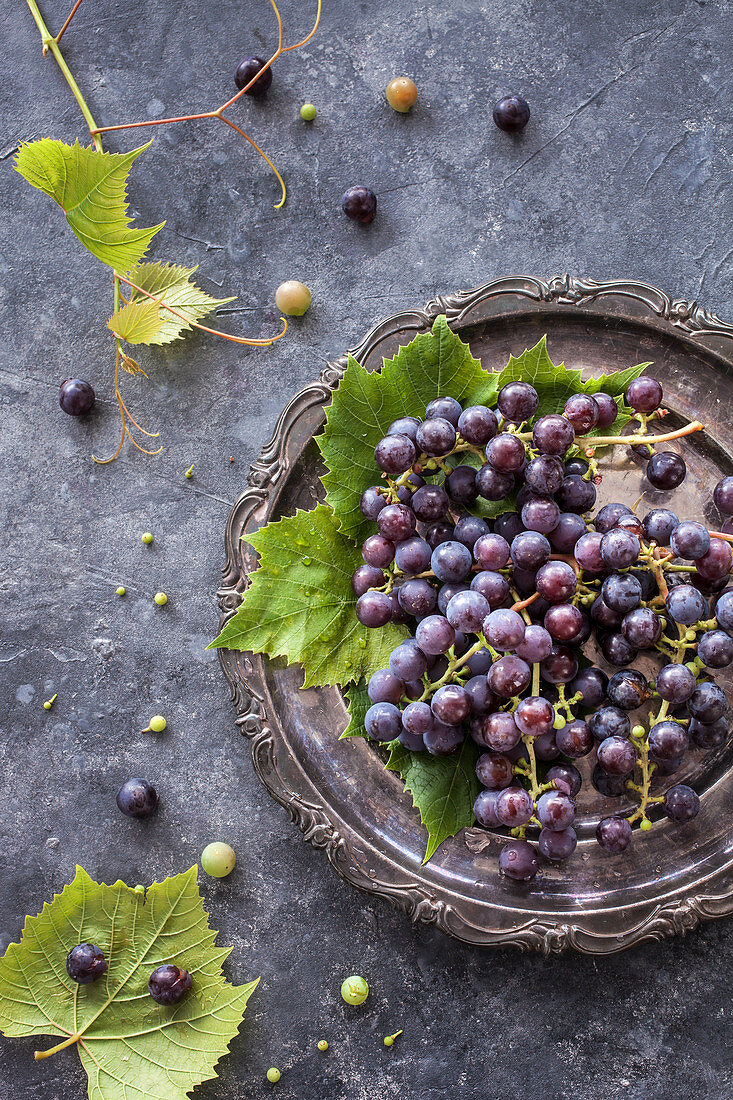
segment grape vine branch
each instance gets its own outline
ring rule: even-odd
[[[120,453],[127,437],[142,454],[159,454],[163,447],[155,451],[146,449],[134,438],[131,427],[150,439],[158,438],[160,432],[151,432],[141,426],[128,410],[120,389],[120,368],[130,373],[147,374],[123,349],[121,340],[129,338],[119,332],[119,316],[126,311],[127,322],[144,317],[152,330],[129,342],[142,343],[162,343],[176,338],[189,328],[195,328],[238,344],[257,347],[270,346],[287,332],[287,321],[282,317],[283,328],[276,336],[258,339],[235,336],[200,324],[197,319],[220,304],[187,282],[193,272],[180,269],[182,280],[196,296],[186,312],[174,308],[165,298],[165,294],[157,294],[133,281],[134,270],[124,274],[113,265],[114,314],[109,323],[115,339],[116,348],[114,390],[121,418],[122,430],[118,447],[110,457],[103,459],[93,456],[95,463],[104,464],[114,461]],[[320,22],[322,0],[317,0],[316,16],[312,29],[303,39],[289,46],[284,46],[282,19],[275,0],[269,0],[278,24],[278,47],[264,65],[247,84],[215,110],[161,119],[152,119],[99,127],[89,106],[58,45],[83,1],[76,1],[57,35],[52,35],[35,0],[26,0],[41,37],[43,55],[52,54],[76,101],[87,124],[95,153],[104,156],[101,134],[117,131],[189,121],[209,119],[220,121],[243,137],[267,163],[280,183],[281,196],[274,209],[281,209],[286,199],[286,188],[282,177],[270,158],[251,137],[224,113],[238,101],[282,54],[303,47],[315,34]],[[137,315],[130,311],[131,302],[121,296],[120,283],[124,283],[136,292],[138,303],[146,301],[155,311],[138,308]],[[174,334],[164,340],[155,331],[156,319],[162,326],[165,314],[181,322]],[[47,185],[39,187],[64,206],[58,196]],[[72,151],[78,158],[82,153],[77,145]],[[126,226],[126,206],[121,208]],[[160,226],[148,233],[151,238]]]

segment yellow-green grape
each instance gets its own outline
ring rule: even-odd
[[[417,99],[418,92],[416,84],[409,77],[396,77],[387,86],[385,93],[389,105],[397,112],[406,113],[413,107]]]
[[[319,1051],[324,1052],[328,1049],[329,1045],[327,1041],[323,1039],[317,1042],[317,1047]]]
[[[267,1079],[271,1083],[276,1083],[280,1080],[281,1076],[281,1072],[275,1067],[270,1067],[267,1071],[266,1075]]]
[[[55,693],[50,699],[46,700],[43,704],[44,709],[50,710],[54,702],[58,696],[58,693]]]
[[[314,120],[317,112],[315,106],[311,103],[304,103],[300,109],[300,117],[304,120],[309,122]]]
[[[164,606],[168,600],[167,595],[163,592],[157,592],[154,597],[154,602],[159,606]]]
[[[188,479],[191,479],[193,476],[193,472],[194,466],[193,464],[184,472],[184,476]]]
[[[144,532],[141,537],[142,542],[147,545],[151,544],[153,541],[153,536],[151,532]]]
[[[652,823],[647,819],[643,819],[640,823],[640,829],[643,831],[648,831],[652,829]]]
[[[385,1047],[391,1047],[397,1037],[403,1033],[403,1029],[400,1029],[395,1033],[391,1035],[385,1036],[383,1040]]]
[[[234,868],[236,861],[235,852],[229,844],[222,842],[212,842],[205,847],[201,854],[201,865],[205,873],[216,878],[222,878],[228,876]]]
[[[167,725],[166,719],[161,715],[154,715],[151,719],[148,727],[141,732],[152,732],[157,733],[162,732],[166,729]]]
[[[361,1005],[366,999],[369,993],[369,985],[363,977],[357,975],[353,975],[346,978],[341,985],[341,996],[346,1003],[355,1006]]]
[[[124,596],[126,593],[126,588],[121,585],[116,588],[116,594],[120,597]]]
[[[645,728],[641,725],[636,725],[631,729],[632,736],[638,739],[642,738],[645,733]]]
[[[288,316],[301,316],[305,314],[311,305],[311,292],[303,283],[297,280],[290,280],[280,284],[275,293],[275,301],[278,308],[282,313]]]

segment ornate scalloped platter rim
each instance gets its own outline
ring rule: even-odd
[[[576,897],[566,874],[549,873],[545,892],[509,885],[489,871],[490,861],[468,851],[464,838],[455,838],[423,868],[417,846],[410,847],[406,831],[420,829],[407,797],[396,792],[402,818],[380,808],[378,827],[349,812],[348,788],[312,769],[312,756],[338,757],[345,771],[344,741],[334,751],[332,741],[343,725],[343,705],[335,691],[301,692],[308,706],[302,706],[275,666],[257,657],[221,650],[220,657],[258,775],[313,845],[324,849],[331,863],[347,881],[456,937],[477,944],[507,944],[550,952],[569,947],[595,954],[613,953],[643,940],[674,934],[733,911],[733,837],[715,831],[712,844],[687,842],[688,863],[674,873],[648,867],[635,890],[600,889],[594,897],[591,878]],[[547,280],[522,276],[494,281],[478,289],[435,299],[423,309],[394,315],[377,324],[352,353],[372,369],[442,311],[490,367],[500,360],[505,346],[516,352],[526,335],[550,325],[549,341],[570,364],[580,366],[602,336],[602,361],[608,364],[638,342],[663,356],[667,373],[677,381],[674,408],[686,417],[709,387],[711,407],[722,390],[729,398],[733,368],[732,327],[694,304],[672,299],[645,283],[605,282],[562,276]],[[219,597],[224,621],[233,613],[252,561],[240,547],[241,536],[276,514],[315,503],[315,475],[308,468],[308,443],[323,422],[323,410],[345,367],[345,356],[325,369],[319,381],[301,390],[281,413],[274,435],[252,469],[249,486],[231,512],[226,533],[227,562]],[[312,697],[329,695],[325,708],[330,744],[322,742],[304,763],[303,736],[313,736]],[[733,439],[729,424],[716,432],[715,462],[728,461]],[[715,788],[723,786],[731,761],[718,761]],[[384,785],[371,789],[372,797],[384,792]]]

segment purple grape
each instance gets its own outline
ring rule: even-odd
[[[560,752],[571,759],[578,759],[587,755],[593,747],[593,736],[586,722],[576,718],[555,732],[555,741]]]
[[[416,515],[409,506],[399,503],[388,505],[380,511],[377,517],[377,525],[379,533],[384,537],[395,543],[400,542],[412,536],[416,528]]]
[[[465,682],[464,688],[470,700],[471,714],[476,715],[485,715],[494,709],[496,701],[488,685],[488,681],[485,673],[471,678]]]
[[[544,762],[550,761],[556,759],[561,753],[557,747],[555,737],[555,730],[549,732],[541,734],[534,739],[534,749],[537,759]]]
[[[488,601],[480,592],[469,590],[457,594],[450,600],[447,607],[446,616],[452,626],[466,633],[480,633],[483,622],[489,614],[491,609]]]
[[[234,80],[236,86],[241,92],[258,73],[262,73],[252,85],[245,94],[254,98],[264,97],[272,83],[273,75],[271,66],[265,69],[266,61],[261,58],[254,56],[242,61],[236,69]]]
[[[564,830],[556,831],[548,829],[541,829],[538,839],[538,847],[540,852],[544,857],[553,861],[561,861],[569,857],[574,851],[577,846],[577,836],[575,830],[570,826]]]
[[[391,654],[389,660],[390,671],[397,677],[403,681],[411,681],[420,679],[427,669],[427,658],[414,639],[407,639],[398,646]]]
[[[607,676],[601,669],[594,667],[589,667],[580,670],[577,676],[570,682],[569,696],[581,693],[580,704],[584,707],[595,710],[606,698],[606,689],[609,681]]]
[[[687,472],[685,463],[681,456],[671,451],[662,451],[651,456],[646,467],[646,475],[651,485],[660,490],[669,491],[679,486],[684,480]]]
[[[406,748],[409,752],[421,752],[426,751],[424,737],[419,734],[414,734],[403,728],[398,736],[397,741]]]
[[[138,777],[133,777],[124,782],[119,788],[116,795],[116,803],[120,811],[126,816],[139,819],[146,819],[153,815],[159,805],[159,797],[154,787],[148,780]]]
[[[689,738],[684,726],[672,720],[664,720],[657,723],[650,729],[648,738],[649,750],[654,760],[661,761],[668,761],[681,757],[689,746]]]
[[[628,776],[611,776],[604,771],[598,763],[594,767],[591,778],[593,786],[603,797],[618,798],[626,794],[627,789],[626,784],[628,780]]]
[[[360,502],[360,509],[365,518],[372,520],[376,520],[378,515],[388,503],[388,499],[384,492],[377,487],[370,487],[363,492]]]
[[[723,516],[733,516],[733,476],[726,476],[717,483],[713,492],[713,499],[716,506]]]
[[[572,604],[565,603],[563,604],[555,604],[550,607],[544,617],[544,626],[555,642],[575,642],[580,633],[584,622],[582,612]]]
[[[666,600],[666,608],[668,613],[674,621],[686,626],[690,626],[704,619],[708,610],[706,601],[703,595],[692,585],[683,584],[670,590]]]
[[[604,602],[611,610],[619,614],[626,614],[639,607],[642,597],[642,586],[638,578],[633,574],[614,574],[605,578],[601,587],[601,595]],[[603,623],[600,625],[612,625],[609,623]]]
[[[574,550],[574,555],[579,566],[585,571],[593,573],[599,573],[606,567],[601,555],[600,546],[603,536],[600,532],[587,532],[577,540]]]
[[[575,437],[575,432],[571,423],[563,416],[555,414],[549,414],[538,419],[533,427],[533,446],[542,454],[563,456],[573,444]]]
[[[362,545],[362,556],[366,564],[380,569],[385,569],[394,561],[395,548],[393,543],[379,534],[375,534],[368,537]]]
[[[463,581],[471,573],[472,557],[470,550],[462,543],[456,540],[452,540],[439,544],[432,553],[431,562],[431,568],[437,578],[444,582],[452,582]]]
[[[448,396],[444,396],[433,399],[427,406],[425,412],[425,420],[437,418],[442,418],[447,420],[455,427],[457,427],[462,411],[462,407],[458,401],[452,397]]]
[[[565,403],[563,414],[572,425],[577,434],[584,435],[597,426],[600,415],[600,410],[594,398],[585,394],[573,394]]]
[[[368,682],[367,693],[369,698],[372,703],[388,702],[397,705],[400,701],[404,692],[404,682],[389,669],[380,669],[373,674]]]
[[[394,589],[388,594],[391,610],[391,621],[394,623],[408,623],[410,616],[401,606],[398,597],[398,591]]]
[[[465,739],[464,731],[460,727],[447,725],[437,720],[431,729],[423,735],[425,748],[431,755],[442,756],[450,755],[458,749]]]
[[[95,401],[95,393],[90,383],[84,380],[73,378],[65,380],[60,386],[59,395],[59,404],[62,410],[69,415],[77,417],[90,411]]]
[[[529,793],[521,787],[511,786],[502,791],[497,798],[495,812],[501,824],[508,828],[515,828],[527,823],[533,815],[534,805]]]
[[[419,451],[431,457],[441,457],[450,453],[456,445],[456,433],[454,425],[448,420],[442,417],[436,417],[423,422],[418,429],[416,435],[416,444]]]
[[[553,645],[552,653],[540,664],[542,678],[551,683],[568,683],[574,678],[578,671],[578,660],[574,652],[565,645]]]
[[[626,505],[616,502],[612,502],[601,508],[595,517],[593,522],[597,532],[604,534],[611,530],[615,526],[622,515],[631,513],[631,509]]]
[[[636,751],[631,741],[625,738],[610,735],[599,744],[597,751],[598,762],[604,771],[613,776],[621,776],[628,775],[634,768],[636,761]]]
[[[640,543],[638,537],[634,534],[621,528],[615,527],[603,535],[600,546],[601,557],[606,564],[614,569],[626,568],[632,565],[637,561],[640,550]]]
[[[659,616],[651,608],[640,607],[626,614],[622,622],[622,632],[628,643],[638,650],[653,648],[660,639],[662,634],[662,622]]]
[[[613,630],[619,628],[622,620],[622,615],[618,612],[608,606],[602,596],[598,596],[594,601],[590,609],[591,620],[599,627],[609,630]]]
[[[537,804],[537,815],[543,828],[558,831],[568,828],[573,822],[575,818],[575,802],[565,794],[559,791],[547,791],[539,797]]]
[[[385,583],[383,571],[375,566],[365,564],[356,568],[351,580],[352,590],[357,597],[362,596],[371,589],[382,586]]]
[[[661,403],[663,395],[662,387],[657,380],[649,376],[643,376],[630,381],[625,394],[627,404],[637,412],[648,414],[654,412]]]
[[[716,748],[722,745],[727,741],[729,733],[727,721],[722,717],[710,724],[705,724],[694,718],[691,719],[688,729],[692,741],[699,747],[706,749]]]
[[[407,435],[386,435],[377,445],[374,452],[375,463],[383,471],[392,475],[398,475],[407,471],[417,458],[417,451],[414,443]]]
[[[416,641],[425,654],[437,655],[446,653],[455,642],[455,631],[446,618],[439,615],[429,615],[418,623],[416,631]]]
[[[695,562],[698,573],[698,578],[710,581],[721,581],[729,575],[733,558],[733,551],[728,543],[720,539],[712,538],[707,552]]]
[[[676,514],[668,509],[651,509],[643,518],[642,525],[645,538],[649,541],[653,541],[662,546],[668,546],[672,531],[680,522]]]
[[[624,667],[631,663],[637,656],[637,651],[625,638],[622,633],[612,633],[600,639],[601,651],[608,662],[618,667]]]
[[[529,685],[532,675],[530,667],[527,663],[514,655],[509,655],[501,658],[491,666],[488,675],[489,686],[493,693],[501,698],[510,699],[522,693]]]
[[[490,828],[497,826],[499,821],[496,811],[496,807],[499,796],[499,791],[485,789],[480,791],[474,803],[473,812],[479,824],[485,827]]]
[[[455,539],[463,544],[469,551],[473,552],[474,547],[479,538],[489,533],[489,527],[486,521],[480,517],[469,514],[463,514],[455,524],[454,535]]]
[[[541,455],[529,462],[525,475],[525,482],[530,489],[539,494],[548,496],[557,492],[562,483],[565,473],[561,460],[555,456]]]
[[[392,619],[392,605],[389,597],[386,593],[371,590],[361,595],[358,599],[356,605],[356,616],[360,623],[369,628],[377,628],[385,625]]]
[[[476,485],[479,495],[488,501],[499,501],[509,496],[514,487],[514,478],[511,473],[501,473],[488,464],[481,467],[476,476]]]
[[[438,592],[438,610],[440,614],[445,615],[450,601],[454,596],[461,592],[465,592],[469,590],[469,586],[463,582],[449,582],[441,586]]]
[[[500,535],[490,532],[480,536],[473,547],[473,555],[476,562],[483,570],[495,571],[504,568],[510,560],[510,547],[507,541]]]
[[[478,495],[478,490],[476,484],[476,470],[472,467],[465,465],[460,465],[453,468],[451,472],[445,478],[445,488],[451,500],[457,503],[469,505],[475,501]]]
[[[537,592],[551,604],[561,603],[568,600],[576,591],[577,585],[577,578],[575,572],[568,563],[561,561],[549,561],[538,569],[536,580]]]
[[[447,493],[440,485],[425,485],[417,490],[412,497],[411,506],[417,518],[425,522],[440,520],[445,516],[450,503]]]
[[[437,522],[429,526],[425,533],[426,540],[433,550],[442,543],[449,541],[453,538],[454,529],[451,523],[445,522]]]
[[[552,732],[555,715],[553,706],[546,698],[539,696],[531,696],[520,701],[514,713],[514,720],[521,733],[533,737]]]
[[[191,974],[186,970],[174,964],[165,964],[156,968],[152,973],[148,982],[148,990],[151,997],[158,1005],[171,1006],[180,1003],[190,992],[193,982]]]
[[[526,502],[521,509],[521,515],[522,521],[528,531],[538,532],[547,535],[556,527],[560,517],[560,508],[554,500],[542,497],[534,497]]]
[[[656,676],[655,687],[661,698],[676,705],[688,702],[697,687],[694,673],[684,665],[670,663],[663,667]]]
[[[493,657],[488,649],[482,648],[470,657],[466,665],[472,676],[474,676],[487,673],[493,661]]]
[[[724,629],[729,632],[733,631],[733,591],[727,591],[718,597],[715,606],[715,612],[719,625]]]
[[[536,390],[528,383],[521,381],[514,381],[503,386],[499,392],[497,402],[498,408],[505,420],[518,424],[533,417],[539,407],[539,397]]]
[[[700,807],[700,799],[694,790],[685,784],[678,784],[668,789],[664,797],[663,809],[671,820],[679,824],[688,822],[698,815]]]
[[[425,578],[411,578],[404,581],[397,590],[397,596],[399,605],[408,616],[422,617],[428,615],[435,610],[437,602],[437,595],[435,589]]]
[[[463,687],[457,684],[447,684],[437,689],[431,700],[431,709],[438,720],[448,725],[458,725],[469,717],[471,706],[471,700]]]
[[[706,631],[698,640],[697,656],[706,666],[714,668],[725,668],[733,662],[733,640],[724,630]]]
[[[358,184],[347,189],[343,194],[341,200],[341,206],[344,213],[351,219],[363,225],[371,224],[376,214],[377,200],[375,193],[369,188]]]
[[[524,638],[516,648],[516,654],[530,664],[541,662],[551,654],[553,642],[551,635],[543,626],[536,624],[530,624],[525,626]]]
[[[401,712],[394,704],[385,701],[375,703],[367,710],[364,720],[364,727],[369,737],[380,742],[388,742],[397,738],[402,728]]]
[[[551,546],[546,537],[541,533],[532,531],[525,531],[518,534],[511,542],[511,554],[512,562],[521,569],[531,570],[535,571],[549,560],[551,553]]]
[[[603,850],[611,854],[620,854],[628,848],[632,840],[632,829],[626,818],[616,817],[607,817],[600,820],[596,830],[596,835],[598,843]]]
[[[704,724],[711,724],[723,716],[728,708],[726,696],[719,686],[711,682],[705,682],[698,686],[688,702],[688,708],[692,716]]]
[[[476,774],[479,781],[482,785],[490,790],[500,790],[509,786],[514,776],[514,765],[506,755],[492,752],[482,753],[476,763]]]
[[[612,705],[626,711],[630,711],[638,708],[649,698],[650,693],[646,678],[641,673],[634,669],[627,669],[614,674],[608,682],[606,691],[609,700]]]
[[[515,133],[524,129],[530,119],[530,107],[524,98],[516,94],[501,98],[494,106],[492,114],[493,120],[497,127],[506,132]]]
[[[83,943],[77,945],[70,950],[66,960],[66,969],[69,976],[73,981],[79,984],[89,984],[99,979],[108,969],[108,964],[102,951],[99,947],[88,943]]]
[[[600,428],[608,427],[615,422],[618,415],[618,406],[616,400],[611,396],[603,391],[599,391],[593,395],[594,400],[599,410],[599,416],[597,426]]]
[[[483,630],[487,643],[495,649],[502,651],[514,650],[523,640],[525,633],[525,622],[519,613],[510,609],[497,609],[489,614],[483,624]]]
[[[610,737],[623,738],[629,738],[631,727],[628,715],[617,706],[606,706],[597,710],[587,718],[587,723],[593,737],[597,741],[601,742]]]
[[[398,543],[395,552],[395,564],[400,571],[406,574],[418,574],[426,571],[430,567],[432,551],[428,543],[417,535]]]
[[[499,869],[502,874],[517,881],[528,882],[534,879],[539,868],[539,864],[535,850],[528,842],[521,840],[515,840],[503,846],[499,856]]]
[[[676,556],[685,560],[695,561],[703,556],[708,550],[710,546],[710,534],[703,525],[695,521],[682,521],[673,530],[670,537],[670,547]]]
[[[472,736],[478,744],[500,753],[508,752],[517,746],[521,739],[521,733],[518,728],[511,713],[504,711],[495,711],[494,713],[481,717],[472,728]]]
[[[490,440],[486,448],[487,463],[497,472],[501,474],[513,473],[522,468],[525,458],[525,447],[521,440],[515,435],[508,433],[499,433]],[[480,487],[479,492],[485,495]]]
[[[458,431],[462,439],[476,446],[483,446],[498,432],[498,424],[496,416],[492,409],[480,405],[467,407],[459,418],[457,425]]]
[[[520,533],[524,530],[521,518],[516,511],[507,511],[497,517],[494,523],[494,529],[495,533],[501,535],[509,544]]]
[[[595,486],[591,481],[587,481],[578,475],[569,475],[564,478],[560,488],[555,495],[556,502],[562,510],[566,512],[579,514],[588,512],[594,507],[597,495]]]
[[[405,416],[394,420],[390,425],[387,431],[387,436],[402,435],[407,436],[414,444],[417,430],[421,422],[417,417]]]

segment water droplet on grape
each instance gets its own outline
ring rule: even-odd
[[[360,649],[365,649],[366,647],[366,639],[362,637],[361,636],[358,640],[358,644]]]
[[[306,556],[302,558],[302,564],[307,567],[311,565],[312,563],[312,558]]]

